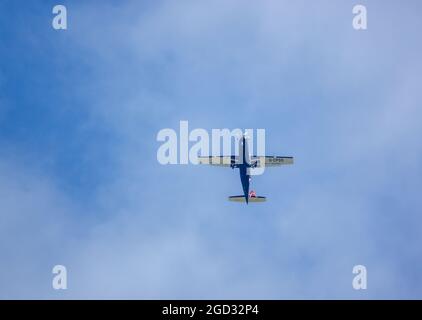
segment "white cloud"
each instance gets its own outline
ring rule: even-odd
[[[411,211],[421,206],[413,196],[400,201],[401,193],[387,193],[392,181],[386,175],[389,165],[379,159],[398,149],[408,156],[394,159],[401,165],[394,170],[394,178],[403,174],[410,179],[410,171],[402,168],[407,164],[417,171],[421,154],[415,148],[420,130],[416,71],[421,67],[415,60],[397,68],[389,66],[391,59],[402,54],[399,49],[390,57],[391,44],[383,39],[373,45],[379,34],[358,35],[351,28],[351,9],[325,1],[322,8],[308,2],[291,3],[274,1],[263,4],[220,1],[199,5],[195,0],[182,3],[166,2],[138,8],[138,1],[120,7],[84,5],[69,8],[73,23],[69,31],[72,51],[65,54],[81,59],[92,71],[71,89],[85,98],[89,104],[74,108],[89,109],[100,125],[111,129],[119,142],[113,145],[115,180],[101,186],[89,206],[76,202],[50,178],[28,166],[4,160],[0,166],[2,256],[6,262],[1,265],[2,297],[165,298],[350,298],[407,297],[420,294],[400,271],[401,264],[418,258],[419,252],[408,251],[401,257],[395,247],[390,253],[381,238],[392,235],[399,247],[409,245],[409,240],[420,240],[414,231],[395,231],[383,212],[381,196],[385,196],[402,210],[404,201],[412,201]],[[158,129],[176,124],[186,117],[195,126],[236,127],[257,123],[269,125],[271,152],[288,151],[298,159],[293,168],[259,177],[256,183],[266,180],[264,189],[271,196],[268,205],[257,207],[232,206],[224,201],[226,196],[239,190],[237,173],[194,167],[160,167],[155,160],[155,135]],[[57,263],[68,265],[69,289],[66,293],[55,292],[50,288],[51,266]],[[352,266],[366,263],[369,270],[368,292],[359,294],[352,290]],[[418,224],[419,218],[411,215],[398,217],[392,209],[389,219],[403,228]],[[381,18],[370,18],[368,33]],[[87,218],[84,211],[96,211]]]

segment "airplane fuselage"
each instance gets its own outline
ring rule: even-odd
[[[239,169],[241,182],[246,203],[248,203],[249,199],[250,174],[250,170],[251,166],[250,156],[248,148],[248,143],[245,136],[244,136],[240,139],[239,146],[239,156],[240,160],[236,167],[240,168]]]

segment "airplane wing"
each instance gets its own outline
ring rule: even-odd
[[[258,168],[264,166],[261,164],[265,164],[265,167],[273,167],[292,164],[294,163],[294,158],[292,157],[272,156],[252,156],[251,161],[252,159],[252,163],[257,162],[256,167]]]
[[[232,155],[233,156],[212,156],[202,157],[198,157],[198,164],[204,164],[216,166],[230,167],[232,164],[236,164],[237,157]]]

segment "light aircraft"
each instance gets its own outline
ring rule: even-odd
[[[199,164],[205,164],[209,165],[235,168],[239,168],[240,175],[243,191],[243,195],[233,196],[228,197],[229,201],[240,202],[262,202],[266,202],[266,197],[256,195],[254,190],[249,191],[251,178],[250,171],[251,168],[269,167],[274,167],[284,165],[293,164],[294,160],[293,157],[271,156],[254,156],[249,154],[248,143],[248,138],[246,134],[243,134],[239,141],[239,156],[232,155],[230,156],[216,156],[198,157]]]

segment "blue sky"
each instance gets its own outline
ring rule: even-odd
[[[326,299],[422,298],[421,207],[422,148],[421,101],[422,48],[418,34],[422,27],[419,1],[363,1],[368,10],[368,31],[357,31],[352,28],[352,9],[356,1],[233,1],[64,1],[68,12],[68,31],[55,31],[51,26],[53,1],[2,1],[0,5],[0,276],[0,298],[175,298]],[[228,202],[225,197],[241,192],[238,173],[227,169],[192,166],[162,166],[156,161],[157,132],[164,128],[178,128],[179,120],[188,120],[191,128],[265,128],[267,154],[295,156],[295,166],[270,170],[252,181],[255,191],[268,197],[267,204],[246,206]],[[68,291],[52,290],[52,266],[63,263],[68,269]],[[361,263],[368,269],[368,290],[356,292],[352,287],[352,268]]]

